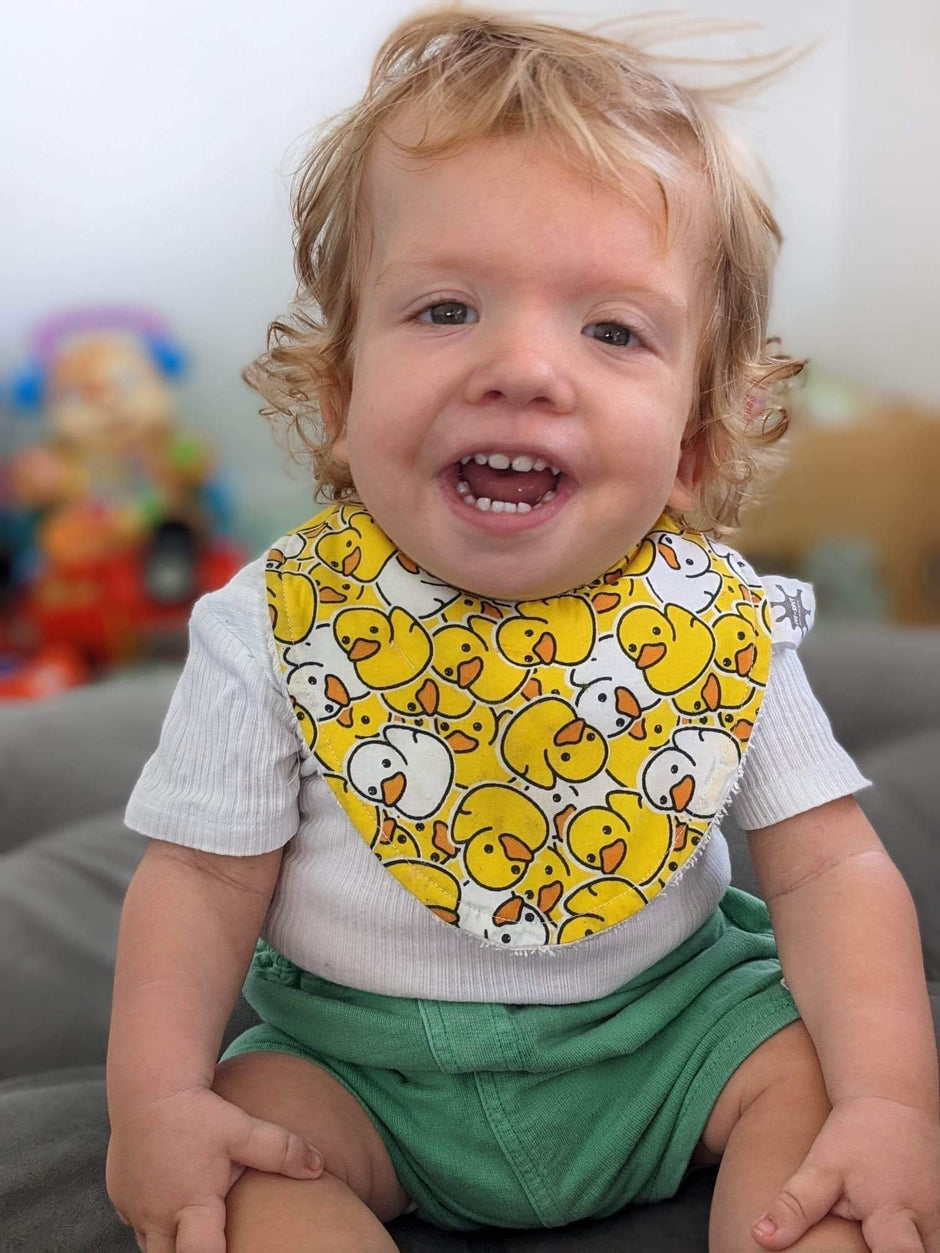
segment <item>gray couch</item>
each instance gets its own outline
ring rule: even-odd
[[[5,958],[0,967],[0,1249],[8,1253],[134,1253],[134,1240],[113,1216],[104,1190],[103,1167],[107,1134],[103,1072],[114,943],[122,894],[142,852],[143,840],[122,827],[123,804],[130,786],[154,744],[176,673],[164,670],[80,689],[44,703],[0,706],[0,942]],[[940,811],[935,783],[940,770],[940,631],[869,628],[848,633],[816,628],[801,649],[804,664],[840,739],[875,785],[858,798],[910,884],[920,914],[928,979],[932,982],[935,1021],[940,1021],[940,926],[936,904],[940,880]],[[712,1170],[692,1174],[678,1196],[669,1202],[558,1231],[445,1236],[411,1218],[397,1221],[392,1229],[403,1253],[521,1253],[642,1249],[646,1253],[704,1253]],[[755,890],[740,833],[726,824],[739,885]],[[251,1021],[243,1001],[236,1008],[228,1036]]]

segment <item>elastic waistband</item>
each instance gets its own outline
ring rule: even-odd
[[[567,1070],[641,1047],[649,1038],[654,1022],[657,1030],[689,1008],[701,989],[741,962],[775,960],[776,952],[765,906],[755,898],[731,888],[717,910],[695,934],[645,972],[602,999],[563,1005],[507,1005],[491,1003],[436,1001],[387,996],[339,985],[303,970],[262,941],[258,946],[245,986],[245,997],[264,1021],[301,1040],[316,1041],[317,1052],[357,1064],[394,1070],[463,1073],[486,1071],[545,1073]],[[624,1016],[621,1011],[632,1006],[635,1012]]]

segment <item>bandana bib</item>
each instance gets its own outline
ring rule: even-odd
[[[765,691],[774,629],[763,583],[740,555],[663,515],[652,531],[613,568],[589,585],[545,600],[511,602],[485,599],[441,582],[399,551],[360,504],[334,504],[282,539],[268,554],[266,581],[274,647],[304,742],[346,814],[385,868],[444,923],[470,931],[488,942],[530,949],[582,940],[624,921],[653,899],[687,864],[730,798]]]

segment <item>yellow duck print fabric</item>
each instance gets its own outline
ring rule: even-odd
[[[444,923],[467,930],[487,942],[528,950],[583,940],[626,920],[654,898],[694,855],[732,792],[761,704],[777,630],[762,581],[738,553],[680,526],[668,513],[622,561],[588,586],[543,601],[490,601],[438,581],[397,549],[360,504],[334,504],[278,542],[268,555],[266,584],[274,647],[304,743],[351,821],[386,869]]]

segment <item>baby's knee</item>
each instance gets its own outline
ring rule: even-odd
[[[321,1152],[325,1173],[351,1189],[384,1222],[399,1215],[408,1203],[384,1144],[364,1106],[338,1080],[311,1061],[283,1053],[263,1051],[235,1056],[218,1067],[213,1087],[216,1093],[253,1116],[293,1130]]]

